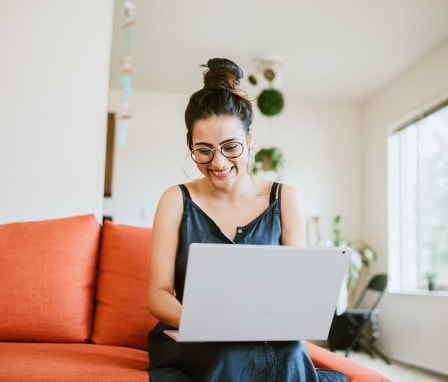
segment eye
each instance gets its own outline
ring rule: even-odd
[[[205,148],[198,148],[194,150],[194,153],[198,155],[202,155],[207,156],[212,154],[212,149],[203,147]]]
[[[230,142],[225,144],[222,146],[222,151],[226,153],[232,153],[236,151],[240,150],[240,143],[234,142]]]

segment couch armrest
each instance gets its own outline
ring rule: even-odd
[[[350,382],[390,382],[392,381],[379,373],[373,370],[350,359],[337,354],[312,343],[305,341],[303,341],[308,350],[314,364],[316,368],[330,369],[337,370],[345,374],[348,378]]]

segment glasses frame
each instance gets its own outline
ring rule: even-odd
[[[230,159],[235,159],[241,156],[244,152],[244,142],[236,141],[231,141],[223,144],[216,148],[214,146],[213,148],[209,147],[202,147],[191,150],[190,155],[190,156],[195,163],[200,164],[208,164],[212,162],[215,156],[215,151],[218,150],[225,158]],[[235,145],[233,144],[237,144],[241,146],[241,151],[238,155],[234,156],[230,155],[231,156],[227,155],[223,152],[223,148],[227,146],[228,145]],[[207,161],[203,162],[200,162],[196,160],[194,156],[195,152],[197,152],[200,150],[208,150],[211,154],[211,159]]]

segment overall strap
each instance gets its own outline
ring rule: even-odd
[[[271,204],[276,200],[277,196],[277,189],[278,191],[278,196],[279,202],[281,199],[281,184],[276,182],[273,182],[271,189],[270,195],[269,204]]]
[[[182,191],[184,201],[185,200],[191,200],[191,197],[189,192],[187,188],[184,184],[179,184],[178,186],[180,187]]]

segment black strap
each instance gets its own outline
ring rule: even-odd
[[[179,184],[178,186],[181,188],[184,200],[191,200],[191,197],[189,192],[187,188],[184,184]]]
[[[277,197],[277,189],[278,191],[278,196],[279,202],[281,199],[281,184],[276,182],[273,182],[271,189],[270,195],[269,204],[272,204]]]

